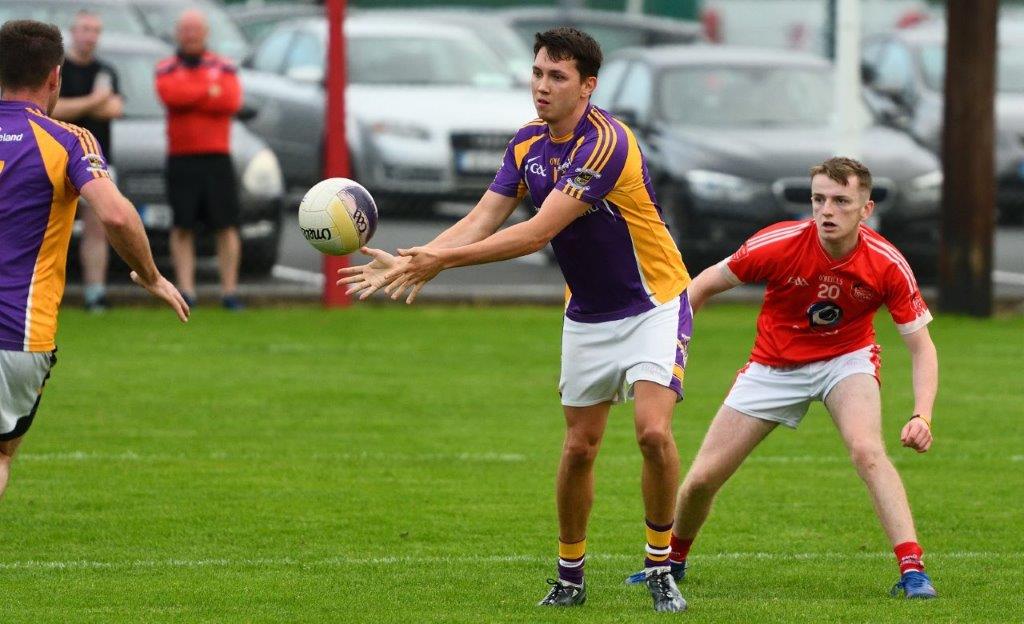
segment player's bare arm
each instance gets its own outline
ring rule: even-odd
[[[169,305],[183,323],[188,320],[190,310],[177,289],[160,274],[154,262],[145,230],[136,210],[109,178],[101,177],[90,181],[82,187],[81,194],[94,210],[104,226],[108,239],[115,250],[133,270],[131,276],[132,280]]]
[[[908,421],[901,432],[901,444],[922,453],[930,448],[932,441],[931,425],[933,407],[938,385],[938,363],[936,349],[926,326],[902,337],[911,354],[912,372],[912,380],[914,395],[914,410],[912,414],[916,416]]]
[[[497,231],[519,204],[519,198],[510,197],[488,190],[484,194],[474,208],[464,217],[436,237],[425,247],[456,247],[477,242],[486,238]],[[384,277],[396,266],[403,266],[409,262],[407,258],[394,256],[382,250],[365,247],[360,250],[363,254],[373,258],[371,262],[363,265],[339,269],[337,285],[349,284],[346,294],[359,294],[359,299],[365,299],[391,282]]]
[[[495,233],[480,241],[458,247],[442,248],[427,246],[398,250],[400,255],[411,259],[406,265],[394,268],[385,276],[390,283],[386,290],[396,300],[407,286],[415,285],[406,302],[411,303],[422,286],[444,269],[494,262],[523,256],[541,250],[558,233],[591,207],[588,203],[557,192],[549,195],[536,215],[528,220]]]
[[[724,265],[714,265],[707,268],[696,277],[687,288],[688,296],[692,310],[696,313],[705,302],[712,297],[736,286],[739,282]]]

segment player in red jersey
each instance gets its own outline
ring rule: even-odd
[[[932,444],[931,419],[938,378],[937,353],[926,326],[932,319],[904,257],[884,238],[862,224],[873,212],[870,171],[859,162],[846,158],[833,158],[811,169],[812,220],[779,223],[753,235],[734,255],[702,272],[690,286],[690,301],[695,312],[710,297],[743,283],[766,282],[767,286],[750,361],[744,366],[716,416],[679,492],[670,556],[677,579],[685,575],[685,559],[719,489],[760,442],[779,424],[796,428],[812,400],[823,401],[841,435],[859,474],[870,492],[878,518],[893,545],[902,577],[892,591],[913,598],[933,598],[936,593],[921,561],[922,556],[904,486],[886,452],[881,432],[880,361],[872,321],[879,306],[886,305],[911,354],[915,411],[901,431],[901,444],[923,454]]]

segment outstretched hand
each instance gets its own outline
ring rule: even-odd
[[[144,288],[154,296],[162,300],[166,303],[174,310],[181,322],[187,322],[190,314],[190,309],[178,289],[161,275],[158,274],[156,279],[151,283],[147,282],[141,278],[137,272],[132,271],[130,275],[132,281]]]
[[[387,274],[390,270],[403,266],[407,263],[406,259],[396,257],[382,250],[368,247],[362,247],[359,252],[373,259],[368,264],[343,268],[337,272],[340,277],[336,283],[340,286],[344,284],[348,285],[346,295],[358,294],[360,300],[364,300],[381,288],[388,285],[393,278],[388,278]]]
[[[408,249],[399,249],[398,253],[405,262],[402,266],[394,268],[384,277],[390,282],[385,291],[393,300],[397,300],[406,290],[411,288],[405,303],[411,304],[426,283],[435,277],[439,272],[445,268],[437,249],[422,246]]]
[[[921,417],[915,417],[908,421],[901,431],[901,442],[903,446],[910,448],[920,453],[926,452],[930,447],[933,440],[931,430],[928,422]]]

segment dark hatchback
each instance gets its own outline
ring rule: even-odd
[[[811,215],[809,168],[836,154],[839,135],[835,122],[831,65],[820,58],[790,52],[721,46],[669,46],[657,48],[623,50],[602,67],[595,102],[632,126],[646,155],[662,215],[676,239],[691,270],[696,271],[729,255],[754,232],[779,220],[800,219]],[[876,211],[869,224],[899,246],[921,277],[934,275],[939,237],[938,214],[942,176],[937,158],[906,135],[878,124],[858,99],[860,157],[874,174]]]

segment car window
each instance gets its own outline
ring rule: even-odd
[[[669,70],[662,77],[659,92],[659,113],[671,123],[682,125],[724,127],[825,126],[833,122],[833,91],[830,71],[795,67],[688,67]]]
[[[616,93],[628,66],[628,61],[624,59],[617,59],[609,62],[603,66],[600,70],[598,78],[598,86],[594,94],[593,99],[594,103],[603,108],[610,108],[612,100]]]
[[[877,66],[877,71],[874,86],[885,91],[909,93],[912,88],[913,66],[913,58],[907,47],[898,42],[890,42],[883,51]]]
[[[286,74],[292,75],[299,72],[318,72],[322,75],[325,56],[325,52],[322,48],[319,38],[309,32],[299,32],[290,46],[285,62],[284,70]]]
[[[257,70],[268,72],[278,73],[283,69],[284,57],[295,31],[291,28],[282,28],[276,30],[265,39],[256,51],[252,61],[252,67]]]
[[[248,43],[234,22],[220,6],[212,3],[175,3],[147,3],[135,5],[148,28],[156,35],[168,41],[173,41],[176,24],[182,12],[192,8],[198,9],[204,13],[208,23],[210,48],[214,51],[237,61],[245,56],[249,48]]]
[[[147,34],[147,29],[137,15],[120,7],[104,4],[93,4],[78,2],[62,4],[50,3],[39,3],[27,1],[22,3],[5,3],[0,6],[0,23],[15,19],[30,19],[54,24],[65,30],[70,29],[79,10],[86,10],[99,16],[102,22],[104,32],[143,35]]]
[[[124,99],[124,118],[162,118],[165,113],[163,107],[157,98],[153,83],[153,70],[159,59],[158,55],[120,52],[111,54],[101,50],[101,57],[117,70],[120,91]]]
[[[641,124],[648,123],[651,104],[651,94],[653,83],[653,79],[651,71],[647,66],[641,63],[634,63],[622,82],[622,85],[612,107],[612,111],[628,111],[636,114],[636,121]]]
[[[1024,92],[1024,46],[1016,46],[1007,45],[998,48],[996,73],[997,81],[996,91],[1008,93],[1019,93]],[[936,91],[941,91],[944,85],[946,68],[945,63],[946,53],[944,45],[930,45],[921,47],[920,54],[921,64],[925,81],[929,88]]]
[[[348,79],[353,84],[398,84],[455,85],[509,88],[513,83],[513,78],[496,54],[476,40],[435,36],[401,36],[368,35],[350,37],[348,41]]]

